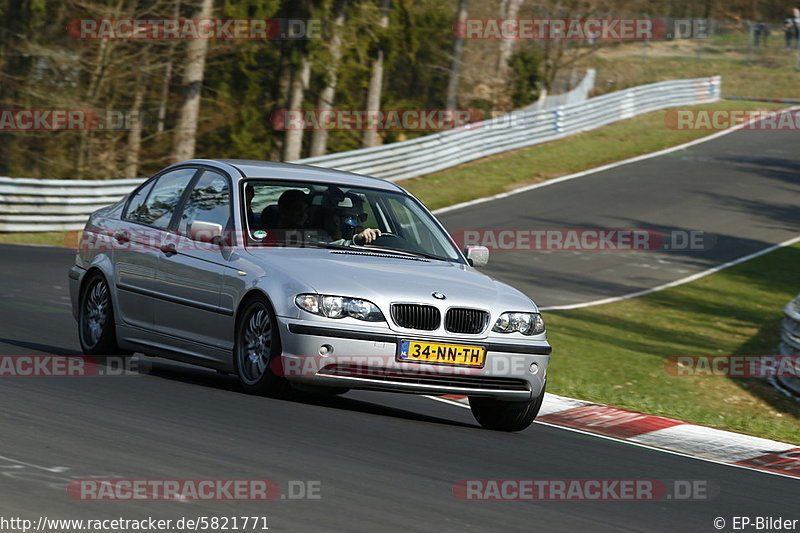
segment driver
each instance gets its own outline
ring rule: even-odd
[[[364,212],[363,205],[363,199],[354,193],[346,193],[343,198],[336,206],[333,211],[334,222],[333,227],[332,240],[331,244],[342,245],[358,244],[358,245],[371,243],[381,236],[381,231],[376,228],[367,228],[361,229],[361,224],[367,220],[368,214]]]

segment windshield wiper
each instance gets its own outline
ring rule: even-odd
[[[400,255],[420,257],[436,260],[445,261],[450,261],[450,259],[445,258],[435,255],[423,252],[412,251],[388,247],[365,245],[352,245],[364,249],[379,252],[388,252]]]
[[[354,244],[346,245],[322,242],[315,242],[313,243],[305,243],[305,246],[327,249],[344,250],[363,250],[378,253],[385,253],[413,257],[419,257],[442,261],[451,261],[451,259],[423,252],[418,252],[388,247],[369,245],[360,245]]]

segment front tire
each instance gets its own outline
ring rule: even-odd
[[[540,395],[529,402],[512,402],[480,397],[469,397],[470,406],[474,417],[483,428],[494,430],[512,432],[522,431],[531,425],[537,416],[542,404],[545,393],[543,388]]]
[[[259,296],[251,300],[243,309],[236,327],[236,339],[234,354],[236,373],[246,393],[275,397],[285,397],[291,389],[287,380],[274,372],[281,366],[276,358],[280,357],[281,352],[280,341],[275,316],[269,303],[264,297]]]
[[[93,356],[118,354],[120,350],[117,345],[112,301],[108,284],[104,276],[98,273],[93,273],[85,282],[81,293],[78,323],[80,345],[84,354]]]

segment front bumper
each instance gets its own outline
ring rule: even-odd
[[[466,339],[400,334],[385,328],[367,328],[356,330],[289,318],[277,317],[282,343],[282,363],[280,371],[292,382],[314,386],[375,390],[423,394],[445,394],[488,397],[512,401],[529,401],[538,396],[544,389],[551,348],[547,341],[518,342],[499,342],[494,339]],[[481,368],[430,364],[397,360],[398,346],[402,340],[408,340],[484,346],[487,350],[485,365]]]

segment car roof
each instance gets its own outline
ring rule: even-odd
[[[394,191],[405,192],[402,188],[391,182],[381,179],[349,172],[307,165],[289,163],[236,159],[195,159],[179,163],[178,165],[201,164],[216,167],[227,171],[232,177],[241,179],[256,178],[265,178],[286,180],[309,181],[347,186],[364,187]]]

